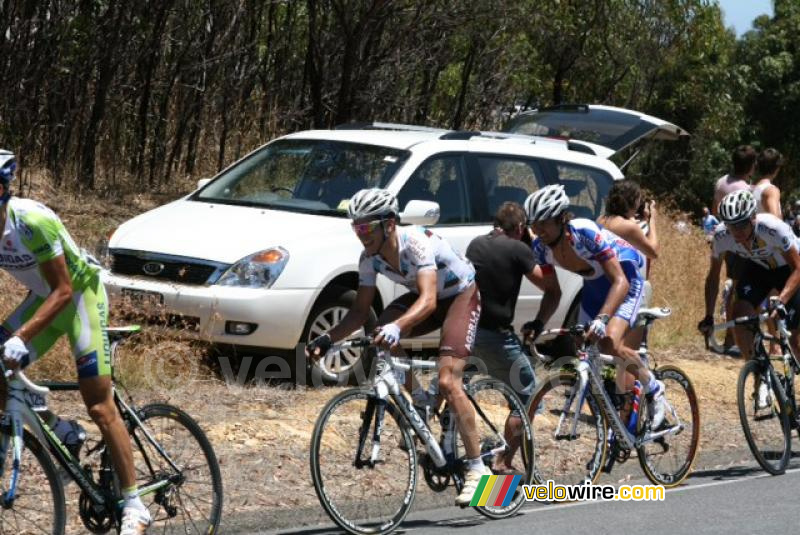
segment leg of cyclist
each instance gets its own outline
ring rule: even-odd
[[[444,301],[442,307],[433,315],[437,315],[447,307],[442,325],[442,332],[439,350],[439,389],[451,408],[463,441],[468,464],[463,488],[456,499],[456,505],[468,505],[483,475],[491,474],[491,470],[484,464],[480,454],[480,449],[475,422],[475,412],[465,393],[463,386],[463,371],[472,352],[480,313],[480,296],[476,285],[472,284],[455,297]]]
[[[99,279],[95,285],[73,295],[73,308],[69,315],[71,323],[67,331],[76,360],[79,388],[89,415],[98,427],[105,442],[109,445],[115,472],[120,481],[124,500],[120,535],[144,534],[151,521],[150,514],[139,497],[135,476],[131,441],[119,412],[114,404],[111,383],[111,362],[110,345],[106,331],[108,314],[106,292]]]

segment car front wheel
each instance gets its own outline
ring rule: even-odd
[[[312,365],[311,374],[312,384],[317,384],[320,378],[324,383],[333,384],[361,383],[365,381],[369,372],[369,359],[363,357],[367,350],[359,348],[350,348],[336,352],[331,352],[322,359],[324,366],[317,362]],[[306,343],[328,331],[342,320],[355,301],[356,291],[340,287],[334,287],[325,291],[314,306],[308,318],[302,341]],[[371,308],[366,325],[353,333],[352,337],[362,336],[373,331],[377,323],[377,316]]]

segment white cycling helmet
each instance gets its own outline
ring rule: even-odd
[[[558,184],[556,185],[548,185],[533,193],[525,200],[525,209],[529,223],[541,221],[555,217],[561,214],[566,210],[570,203],[569,199],[565,193],[563,185]]]
[[[397,216],[399,212],[399,205],[395,196],[385,189],[373,188],[359,190],[350,200],[348,206],[348,215],[353,220],[357,220],[382,217]]]
[[[730,193],[725,196],[720,203],[719,208],[719,215],[723,222],[733,224],[747,220],[756,212],[757,206],[754,196],[749,190],[742,189]]]

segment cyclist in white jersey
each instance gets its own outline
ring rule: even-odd
[[[109,341],[105,330],[108,312],[105,290],[99,275],[99,268],[88,263],[56,214],[36,201],[11,197],[10,185],[16,166],[16,160],[12,152],[0,150],[0,226],[3,230],[0,252],[0,267],[29,289],[29,295],[0,326],[0,340],[4,345],[4,362],[12,369],[26,366],[44,354],[65,333],[71,344],[76,363],[79,388],[89,415],[98,427],[110,450],[116,474],[119,478],[124,499],[120,530],[120,535],[139,535],[144,533],[150,523],[150,515],[138,496],[130,439],[112,397]]]
[[[751,315],[773,289],[779,292],[778,296],[770,299],[769,308],[773,316],[780,315],[786,318],[787,327],[791,332],[790,342],[794,350],[798,351],[798,326],[800,322],[800,294],[797,290],[800,286],[800,258],[797,241],[790,227],[771,214],[756,214],[756,202],[751,192],[746,190],[739,190],[725,196],[720,204],[720,216],[723,221],[715,230],[710,265],[705,285],[706,316],[697,326],[702,331],[706,333],[713,323],[713,311],[719,285],[719,275],[722,263],[722,255],[727,252],[749,260],[736,287],[737,298],[733,312],[735,317]],[[747,360],[751,357],[752,335],[748,329],[737,327],[735,331],[739,347]]]
[[[475,426],[475,412],[463,390],[463,368],[471,354],[480,313],[480,297],[474,280],[475,272],[471,264],[456,253],[448,243],[430,231],[419,227],[397,227],[399,207],[395,196],[386,190],[374,188],[359,191],[349,200],[348,213],[353,222],[352,226],[364,248],[359,265],[359,286],[354,304],[339,324],[310,342],[305,349],[311,359],[324,355],[335,341],[345,338],[365,324],[375,297],[377,273],[382,274],[411,290],[389,304],[379,317],[375,341],[400,353],[400,336],[420,336],[441,328],[438,367],[438,388],[455,413],[459,430],[464,440],[468,463],[464,486],[456,499],[456,505],[464,506],[469,504],[482,476],[493,473],[482,461]]]

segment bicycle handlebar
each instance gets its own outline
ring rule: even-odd
[[[19,369],[14,370],[6,369],[5,374],[7,379],[15,378],[19,380],[27,390],[38,395],[45,396],[50,392],[49,388],[37,385],[26,376],[23,371]]]
[[[712,325],[712,331],[717,331],[727,329],[739,325],[762,323],[769,318],[769,314],[765,312],[755,315],[738,317],[726,322],[719,324]]]
[[[343,341],[337,344],[332,344],[328,352],[328,353],[340,351],[340,350],[349,348],[368,347],[373,344],[373,338],[369,336],[363,336]]]
[[[50,392],[49,388],[37,385],[28,378],[21,369],[10,369],[6,368],[4,362],[2,365],[6,379],[15,378],[21,380],[20,381],[27,390],[38,395],[45,396]],[[0,353],[2,353],[3,348],[3,344],[0,344]],[[1,354],[0,358],[2,358]]]

